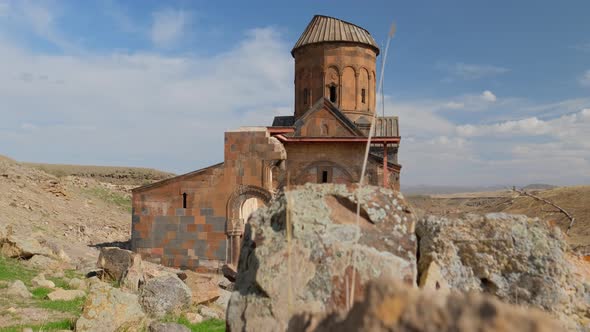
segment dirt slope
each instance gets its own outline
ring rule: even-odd
[[[129,237],[131,219],[129,186],[116,185],[74,176],[57,177],[35,168],[24,165],[5,157],[0,157],[0,226],[10,227],[18,234],[30,235],[42,241],[54,243],[59,246],[76,262],[94,264],[98,250],[88,246],[118,241],[127,241]]]

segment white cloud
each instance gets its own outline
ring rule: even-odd
[[[159,47],[168,47],[178,42],[183,37],[186,28],[189,23],[191,18],[190,14],[182,10],[164,9],[153,14],[153,23],[151,31],[151,39],[154,44]]]
[[[227,52],[208,57],[176,57],[147,53],[93,55],[85,53],[74,55],[49,55],[35,54],[0,40],[0,53],[3,59],[0,65],[0,97],[2,104],[0,111],[0,151],[17,159],[34,161],[134,165],[141,165],[179,172],[197,169],[223,159],[223,131],[245,125],[269,125],[278,109],[288,115],[292,106],[292,60],[289,54],[289,47],[273,29],[265,28],[248,31],[243,41]],[[28,81],[21,80],[21,73],[27,73]],[[27,123],[38,127],[33,131],[24,131],[32,128]]]
[[[0,101],[0,152],[21,160],[48,162],[147,166],[178,172],[194,170],[223,160],[223,131],[245,125],[269,125],[274,115],[292,115],[293,87],[293,61],[289,54],[290,47],[273,28],[246,31],[243,41],[228,51],[210,56],[168,56],[152,52],[110,53],[68,52],[64,55],[34,53],[0,38]],[[508,97],[496,98],[492,91],[484,91],[435,100],[426,99],[400,100],[386,96],[386,115],[399,115],[402,141],[399,159],[403,166],[402,183],[441,185],[524,184],[528,182],[548,182],[558,184],[590,183],[590,109],[590,98],[581,98],[540,105]],[[46,27],[52,33],[44,35],[67,47],[68,41],[62,38],[57,28],[59,15],[42,9],[31,9],[26,16],[21,9],[20,14],[37,31]],[[181,29],[170,29],[161,40],[180,40],[191,22],[185,18]],[[468,65],[460,71],[467,78],[482,75]]]
[[[539,119],[536,117],[530,117],[519,120],[511,121],[507,121],[485,125],[474,125],[470,124],[457,126],[457,134],[462,137],[507,137],[511,138],[525,136],[547,136],[567,143],[571,146],[588,146],[590,149],[590,109],[584,109],[576,113],[563,115],[559,117],[546,120]]]
[[[466,80],[474,80],[498,75],[503,74],[509,71],[509,69],[503,67],[491,65],[483,64],[472,64],[458,63],[452,64],[438,63],[437,66],[439,69],[447,72],[454,78]],[[447,80],[452,79],[448,78]]]
[[[487,90],[486,90],[481,94],[481,98],[485,101],[490,102],[494,102],[498,99],[497,98],[491,91]]]
[[[582,85],[590,87],[590,70],[587,70],[580,79],[580,82]]]

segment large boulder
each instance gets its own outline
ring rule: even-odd
[[[46,256],[40,255],[35,255],[26,261],[25,260],[25,265],[35,269],[48,271],[55,270],[59,270],[62,264],[61,262],[52,258]]]
[[[175,276],[183,280],[187,278],[186,273],[179,270],[148,262],[142,260],[141,255],[134,252],[116,247],[107,247],[102,248],[97,262],[97,267],[101,269],[103,276],[111,280],[118,282],[121,287],[130,290],[134,292],[138,292],[141,286],[149,279],[166,276]]]
[[[228,328],[232,331],[272,331],[285,330],[291,314],[304,311],[319,312],[346,309],[354,299],[360,297],[367,281],[382,276],[398,278],[413,286],[416,281],[416,238],[414,234],[415,218],[401,194],[384,188],[369,186],[361,187],[331,184],[327,185],[317,185],[307,184],[286,192],[271,202],[270,207],[258,209],[247,224],[240,256],[236,284],[227,311]],[[360,219],[356,220],[356,200],[360,200]],[[290,228],[286,225],[288,212]]]
[[[475,292],[464,294],[456,292],[444,293],[407,287],[396,280],[380,279],[369,284],[364,299],[356,303],[347,314],[337,313],[321,316],[309,314],[297,314],[290,322],[288,331],[322,332],[333,331],[345,332],[360,331],[387,332],[425,332],[429,331],[450,332],[492,331],[497,332],[546,332],[561,331],[560,325],[546,314],[539,310],[525,308],[503,303],[490,296]]]
[[[89,331],[102,331],[106,332],[115,331],[122,328],[133,327],[127,331],[133,331],[133,328],[138,331],[142,330],[145,326],[145,322],[146,316],[138,302],[138,296],[113,287],[94,278],[90,280],[91,285],[89,294],[85,302],[82,314],[76,323],[76,331],[80,332]]]
[[[32,287],[41,287],[51,289],[55,288],[55,284],[53,281],[45,279],[45,278],[44,274],[40,274],[31,280]]]
[[[30,298],[33,296],[32,295],[28,290],[24,283],[20,280],[16,280],[8,285],[7,290],[6,288],[6,293],[8,296],[20,298]]]
[[[567,246],[559,229],[536,219],[531,219],[523,215],[489,214],[484,216],[468,215],[462,219],[449,219],[431,216],[420,221],[417,226],[417,234],[420,240],[419,270],[421,274],[421,284],[453,289],[463,291],[480,291],[492,294],[509,303],[534,306],[555,313],[569,330],[582,329],[582,326],[590,326],[590,293],[590,285],[583,283],[580,278],[573,274],[565,253]]]
[[[191,304],[191,291],[187,285],[176,276],[163,276],[148,280],[140,289],[139,297],[139,301],[145,312],[154,317],[161,318],[167,315],[178,315],[183,310],[188,308]]]
[[[0,236],[0,256],[3,256],[12,258],[29,259],[35,255],[52,256],[53,254],[51,250],[43,246],[34,238],[27,236],[12,234],[12,232],[4,232]]]
[[[122,283],[123,279],[127,276],[129,270],[138,260],[135,258],[140,256],[128,250],[124,250],[116,247],[104,247],[106,248],[101,248],[99,257],[96,266],[104,270],[104,275],[114,281]]]

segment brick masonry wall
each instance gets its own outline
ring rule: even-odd
[[[225,163],[171,179],[149,186],[137,188],[133,191],[132,242],[132,249],[142,254],[145,259],[165,265],[195,270],[216,270],[232,256],[228,235],[228,215],[239,215],[238,211],[233,211],[228,207],[231,199],[236,202],[231,205],[239,207],[241,202],[252,196],[251,188],[256,188],[255,194],[264,191],[271,186],[264,173],[273,162],[285,158],[285,152],[281,144],[274,138],[270,138],[266,130],[225,132]],[[183,193],[187,193],[187,207],[183,208]]]
[[[326,43],[308,45],[295,50],[294,56],[295,60],[295,116],[300,117],[315,102],[322,97],[329,98],[329,90],[328,85],[333,84],[337,86],[337,106],[354,121],[360,116],[371,114],[375,108],[375,87],[376,53],[372,48],[358,44]],[[365,101],[363,104],[361,92],[365,88]],[[305,97],[304,89],[309,91]]]

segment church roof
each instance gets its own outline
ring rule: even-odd
[[[295,117],[293,116],[275,116],[275,117],[272,124],[273,127],[288,127],[293,125],[295,121]]]
[[[293,55],[294,50],[305,45],[326,42],[344,42],[361,43],[373,47],[378,55],[379,53],[379,48],[374,39],[367,30],[354,24],[336,18],[320,15],[315,15],[293,48],[292,53]]]

